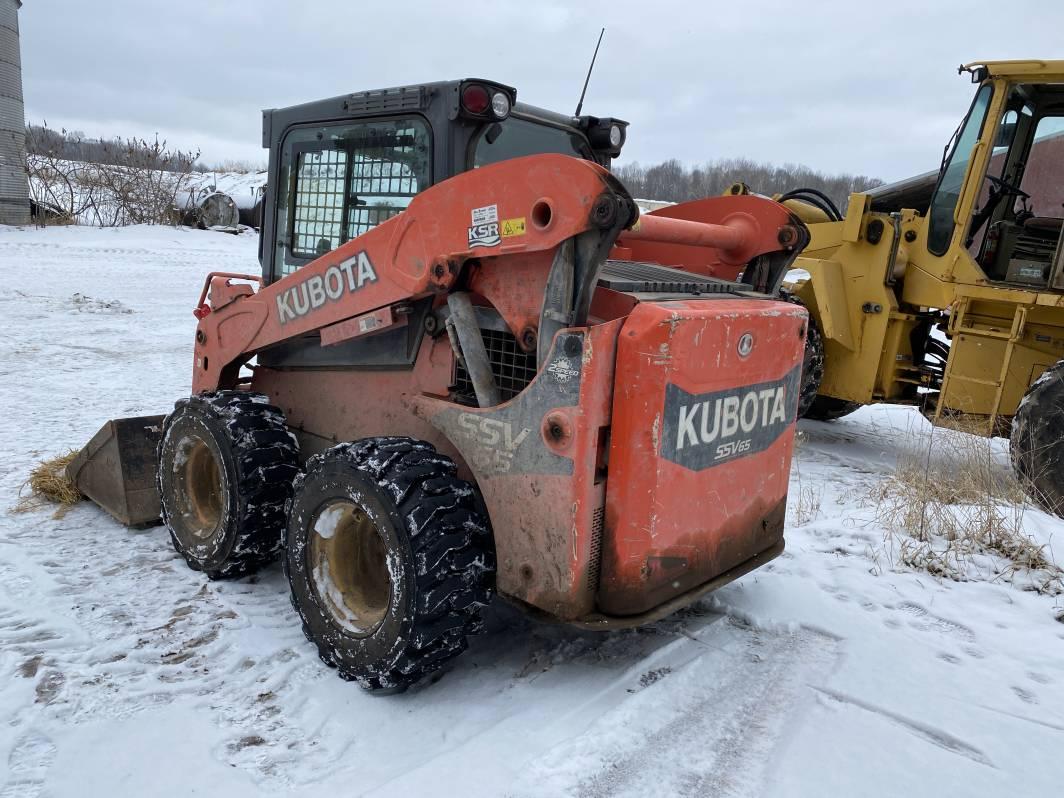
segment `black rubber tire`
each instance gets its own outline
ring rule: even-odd
[[[810,313],[804,353],[802,375],[800,384],[797,417],[821,421],[832,421],[849,414],[860,408],[862,404],[832,397],[817,395],[824,376],[825,351],[822,334],[815,320]],[[797,296],[784,291],[783,298],[788,301],[805,306]]]
[[[176,401],[174,411],[165,419],[158,454],[157,484],[161,501],[163,521],[169,528],[173,545],[192,569],[204,572],[211,579],[233,578],[248,574],[274,559],[282,546],[287,507],[299,466],[298,440],[286,427],[282,411],[268,403],[264,395],[241,391],[218,391]],[[217,525],[198,535],[186,509],[196,500],[187,487],[188,475],[181,470],[193,449],[201,449],[203,443],[209,451],[222,482],[217,493]]]
[[[833,421],[850,414],[862,407],[861,403],[849,401],[827,396],[817,395],[811,404],[804,417],[808,419],[829,422]]]
[[[305,636],[316,645],[322,662],[337,668],[339,675],[373,692],[400,692],[429,674],[466,649],[467,637],[483,630],[480,611],[489,601],[494,587],[495,559],[489,523],[479,508],[478,493],[472,485],[456,477],[456,465],[425,442],[403,437],[380,437],[339,445],[308,460],[306,472],[297,478],[286,535],[285,571],[292,589],[292,603],[302,619]],[[310,565],[311,535],[320,512],[335,501],[353,501],[374,522],[387,552],[390,587],[386,613],[376,626],[358,634],[337,622],[318,595]]]
[[[1014,470],[1029,497],[1046,512],[1064,517],[1064,361],[1060,361],[1046,370],[1027,390],[1013,418],[1010,435],[1010,455]]]
[[[824,350],[823,337],[815,320],[810,313],[808,321],[803,357],[802,371],[799,387],[799,398],[797,408],[797,418],[805,417],[814,403],[824,375]],[[781,290],[781,299],[804,307],[804,303],[795,295],[786,290]]]
[[[809,316],[803,360],[797,412],[797,418],[805,417],[816,398],[824,373],[824,349],[822,336],[815,321]],[[797,303],[797,299],[791,299]]]

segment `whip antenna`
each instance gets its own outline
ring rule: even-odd
[[[588,85],[590,79],[605,30],[604,26],[601,30],[587,74],[574,116],[579,116],[580,114]]]

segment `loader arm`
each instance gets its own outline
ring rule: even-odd
[[[617,245],[626,249],[629,257],[635,260],[649,260],[699,274],[730,280],[741,280],[757,291],[773,294],[778,290],[783,276],[797,255],[808,244],[809,234],[805,225],[788,207],[764,197],[745,195],[704,198],[664,207],[642,215],[637,225],[623,232]]]
[[[572,264],[576,275],[571,322],[580,323],[587,312],[598,263],[619,232],[636,218],[634,206],[626,191],[605,169],[591,162],[560,155],[538,155],[515,159],[463,173],[421,192],[402,213],[312,262],[297,272],[252,294],[247,287],[229,285],[227,276],[215,278],[211,287],[211,307],[199,307],[192,390],[197,393],[234,385],[240,366],[256,353],[279,343],[320,331],[324,346],[389,323],[390,314],[373,314],[392,305],[451,292],[469,260],[493,259],[531,266],[529,295],[542,298],[555,251],[566,241],[592,231],[606,239],[605,246],[596,246],[586,264]]]

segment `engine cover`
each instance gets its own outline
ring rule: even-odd
[[[633,309],[618,337],[601,572],[597,603],[601,612],[619,616],[644,612],[722,574],[781,542],[807,320],[806,310],[791,303],[724,298],[714,300],[643,302]]]

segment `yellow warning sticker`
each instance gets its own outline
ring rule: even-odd
[[[526,221],[524,217],[505,219],[501,222],[501,237],[512,237],[526,234]]]

